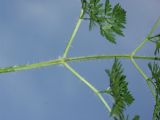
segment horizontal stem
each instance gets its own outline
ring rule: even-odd
[[[130,55],[124,54],[120,55],[97,55],[87,56],[75,57],[61,58],[53,60],[45,61],[31,64],[17,65],[1,68],[0,69],[0,73],[14,72],[17,71],[27,70],[35,68],[46,67],[48,66],[61,64],[64,62],[62,61],[68,62],[72,62],[76,61],[74,62],[83,61],[93,60],[104,59],[112,59],[116,57],[117,58],[130,59]],[[160,57],[148,56],[133,56],[134,59],[152,60],[160,60]]]
[[[86,61],[91,60],[106,59],[112,59],[116,57],[116,58],[129,59],[130,59],[131,55],[127,54],[119,54],[121,55],[117,54],[115,55],[96,55],[86,56],[74,57],[66,58],[65,60],[66,62],[75,61]],[[134,59],[138,59],[149,60],[160,60],[160,57],[150,56],[133,56]]]

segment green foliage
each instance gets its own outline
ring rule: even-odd
[[[153,64],[149,63],[148,66],[151,72],[152,76],[150,79],[152,80],[153,85],[155,89],[156,96],[154,109],[153,116],[153,120],[160,120],[160,66],[158,65],[159,64],[154,62]]]
[[[136,115],[133,119],[134,120],[140,120],[140,116]]]
[[[95,26],[99,26],[100,31],[101,35],[111,42],[113,43],[117,43],[116,42],[115,38],[116,34],[122,36],[124,36],[122,29],[125,28],[126,18],[126,11],[119,5],[121,4],[116,4],[112,9],[111,3],[107,0],[105,2],[105,4],[103,3],[99,0],[81,0],[82,2],[82,8],[84,11],[84,13],[82,17],[85,20],[89,20],[89,30],[93,30],[91,29]]]
[[[153,120],[160,120],[160,101],[157,97],[156,99],[156,103],[154,107],[153,118]]]
[[[149,40],[155,43],[155,48],[154,55],[158,55],[160,51],[160,34],[158,34],[154,36],[149,38]]]
[[[160,120],[160,67],[158,63],[154,62],[153,64],[149,63],[148,66],[151,72],[152,76],[149,80],[147,76],[134,60],[135,59],[160,60],[160,57],[156,57],[160,52],[160,34],[151,37],[147,37],[131,54],[125,55],[127,54],[105,55],[90,56],[74,57],[68,57],[67,55],[73,41],[81,23],[82,19],[89,20],[89,30],[92,30],[94,26],[99,26],[100,34],[104,37],[110,42],[116,44],[116,35],[124,36],[123,31],[121,31],[125,28],[126,20],[126,11],[117,3],[113,8],[109,0],[105,0],[105,3],[101,0],[81,0],[82,6],[83,11],[81,10],[80,16],[75,27],[64,52],[63,57],[56,59],[51,60],[37,63],[22,65],[0,68],[0,73],[14,72],[24,70],[42,67],[59,64],[63,65],[69,70],[87,86],[96,94],[110,113],[111,117],[115,120],[129,120],[129,115],[126,115],[125,112],[126,108],[133,103],[134,99],[132,95],[128,89],[128,84],[126,80],[126,76],[123,73],[122,65],[118,59],[115,59],[113,64],[111,70],[105,70],[109,77],[110,82],[110,86],[106,89],[102,91],[100,91],[96,88],[88,81],[83,77],[75,70],[67,64],[67,62],[76,61],[83,61],[97,59],[108,59],[117,57],[121,58],[130,59],[133,64],[139,72],[147,81],[152,83],[147,85],[150,89],[155,98],[155,104],[153,114],[153,120]],[[136,52],[140,50],[148,40],[155,43],[155,48],[154,57],[142,56],[135,56]],[[113,97],[113,104],[111,108],[101,94],[101,93],[105,93]],[[155,30],[160,23],[160,17],[155,23],[152,28],[148,35],[148,36],[152,35]],[[135,115],[132,120],[139,120],[141,116]],[[156,95],[155,97],[154,95],[154,91]]]
[[[107,89],[103,92],[107,92],[106,93],[111,95],[113,97],[114,101],[114,103],[112,107],[111,116],[113,116],[115,120],[125,120],[124,111],[128,105],[132,104],[134,100],[133,96],[131,94],[128,89],[128,83],[126,81],[126,77],[127,76],[123,75],[123,71],[122,66],[118,59],[115,59],[114,64],[113,62],[112,69],[110,70],[105,70],[109,77],[110,81],[110,85],[109,89]]]
[[[156,43],[156,48],[154,53],[155,55],[159,54],[160,48],[160,36],[159,39]]]

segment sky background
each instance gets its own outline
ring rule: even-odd
[[[63,66],[58,65],[49,67],[16,72],[12,73],[0,74],[0,120],[80,120],[110,120],[108,112],[96,95]],[[54,59],[61,57],[65,48],[67,42],[79,16],[81,5],[80,0],[10,0],[0,0],[0,67],[4,67],[12,65],[27,64]],[[72,45],[71,51],[69,51],[69,56],[99,55],[122,54],[127,54],[132,52],[136,47],[146,36],[154,23],[160,15],[160,0],[125,0],[127,1],[114,0],[113,4],[120,2],[127,12],[127,23],[125,31],[125,37],[117,37],[117,45],[113,45],[100,36],[97,28],[90,32],[89,33],[87,21],[83,21]],[[131,118],[136,114],[140,115],[142,120],[151,120],[153,108],[153,98],[145,82],[144,78],[140,75],[130,61],[121,59],[129,84],[129,88],[136,100],[127,110]],[[100,90],[107,88],[109,85],[109,80],[104,70],[106,69],[110,69],[113,61],[111,60],[95,60],[97,61],[81,62],[74,62],[69,64],[74,68],[84,77]],[[145,55],[149,56],[153,55],[155,45],[147,43],[144,48],[139,51],[136,55]],[[149,71],[147,65],[149,61],[135,60],[148,75]],[[106,98],[109,103],[113,100],[108,95]],[[160,32],[160,28],[159,26],[155,33]]]

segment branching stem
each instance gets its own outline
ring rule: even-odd
[[[69,67],[68,62],[71,62],[76,61],[76,62],[80,61],[84,61],[102,59],[108,59],[119,58],[130,59],[141,75],[145,78],[148,85],[154,97],[155,97],[155,93],[149,81],[149,79],[145,73],[143,71],[138,65],[135,61],[134,59],[154,60],[160,60],[160,57],[146,56],[135,56],[136,52],[140,50],[149,39],[153,33],[160,23],[160,16],[158,19],[147,36],[142,42],[131,54],[131,55],[126,54],[108,55],[98,55],[90,56],[72,57],[67,57],[69,50],[74,39],[80,26],[82,21],[83,9],[81,9],[80,15],[78,20],[73,31],[69,40],[64,51],[63,56],[64,57],[52,60],[37,63],[21,65],[13,66],[8,67],[0,68],[0,73],[14,72],[17,71],[28,70],[30,69],[44,67],[53,65],[62,64],[78,78],[94,92],[102,102],[109,112],[111,112],[111,108],[110,107],[99,91],[89,82],[83,77],[75,70],[70,66]]]
[[[46,61],[30,64],[19,65],[1,68],[0,69],[0,73],[14,72],[19,71],[32,69],[37,68],[46,67],[48,66],[61,64],[64,62],[62,61],[69,62],[77,62],[81,61],[96,60],[108,59],[112,59],[116,57],[116,58],[129,59],[130,59],[131,56],[126,54],[122,54],[120,55],[94,55],[88,56],[74,57],[60,58],[52,60]],[[156,58],[153,56],[154,57],[150,56],[133,56],[134,59],[152,60],[160,60],[160,57],[156,57]]]
[[[149,80],[148,76],[147,76],[136,62],[134,59],[134,56],[136,53],[138,51],[142,48],[149,39],[160,23],[160,16],[153,26],[151,30],[147,36],[142,42],[142,43],[137,46],[139,47],[135,47],[137,48],[131,53],[131,60],[133,64],[139,72],[145,79],[147,83],[147,84],[151,91],[154,97],[155,98],[156,98],[155,93],[149,81],[147,80]]]
[[[110,107],[103,97],[99,92],[99,90],[98,90],[90,83],[83,77],[70,66],[66,63],[65,62],[63,63],[65,67],[69,70],[78,78],[86,85],[97,95],[104,105],[108,110],[110,112],[111,112],[111,108]]]

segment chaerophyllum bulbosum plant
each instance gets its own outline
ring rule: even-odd
[[[160,34],[154,34],[154,32],[160,24],[160,16],[156,21],[148,34],[142,42],[129,54],[104,55],[98,55],[74,57],[68,57],[68,53],[71,47],[73,41],[82,21],[87,22],[88,24],[89,30],[91,30],[95,27],[99,28],[99,33],[107,42],[112,44],[116,44],[116,39],[119,35],[125,37],[123,30],[125,29],[126,21],[127,23],[126,16],[126,10],[122,8],[119,3],[112,5],[109,0],[81,0],[81,10],[80,15],[74,29],[63,53],[62,57],[48,61],[40,62],[31,64],[11,66],[3,68],[0,68],[0,73],[5,73],[26,70],[60,64],[64,65],[68,70],[93,91],[97,96],[102,103],[106,109],[106,111],[110,113],[110,118],[116,120],[140,120],[141,118],[139,113],[135,113],[135,117],[130,117],[129,113],[126,113],[126,109],[135,101],[135,99],[128,87],[127,77],[124,73],[124,69],[120,59],[129,59],[137,70],[142,76],[146,82],[148,88],[152,94],[154,99],[154,109],[152,113],[152,120],[160,120],[160,63],[159,65],[160,57]],[[76,61],[80,61],[97,60],[99,59],[113,59],[113,64],[111,68],[107,68],[104,70],[109,79],[108,78],[109,85],[105,89],[99,90],[92,85],[89,81],[82,76],[73,68],[67,62]],[[137,56],[136,53],[141,49],[142,49],[147,42],[155,45],[154,56]],[[152,75],[148,76],[143,69],[138,65],[135,59],[149,60],[153,61],[148,63],[148,69]],[[112,103],[110,106],[104,96],[109,96],[113,98]]]

